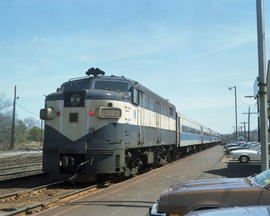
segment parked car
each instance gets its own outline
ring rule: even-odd
[[[270,214],[270,206],[268,205],[264,206],[253,206],[239,207],[223,208],[219,208],[207,210],[192,211],[185,215],[186,216],[248,216],[269,216]]]
[[[232,143],[224,145],[224,152],[227,153],[229,148],[235,147],[239,147],[239,145],[235,143]]]
[[[246,141],[238,141],[237,144],[239,145],[246,144]]]
[[[246,140],[244,136],[239,136],[237,140],[240,141],[245,141]]]
[[[228,153],[233,150],[241,149],[246,147],[248,145],[246,144],[242,144],[240,145],[230,146],[224,150],[226,151],[224,152]]]
[[[225,143],[224,148],[227,148],[231,146],[237,146],[239,144],[235,143],[227,143],[229,144],[226,144]]]
[[[237,150],[246,149],[252,149],[257,146],[261,144],[250,144],[244,143],[246,144],[242,144],[238,146],[232,146],[226,149],[226,153],[228,154],[233,151]]]
[[[192,181],[184,182],[171,186],[161,193],[159,200],[154,204],[150,212],[151,216],[180,215],[184,215],[191,211],[209,208],[217,208],[239,206],[264,205],[270,205],[270,169],[255,176],[244,178],[233,178],[211,179],[194,180]]]
[[[232,157],[230,158],[238,160],[242,163],[247,163],[252,160],[261,160],[261,146],[258,146],[252,149],[247,149],[235,150],[230,152],[229,157]]]

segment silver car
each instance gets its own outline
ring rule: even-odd
[[[230,152],[229,156],[233,159],[239,160],[242,163],[248,163],[248,161],[253,160],[261,160],[261,148],[262,147],[258,146],[252,149],[245,149],[237,150]]]

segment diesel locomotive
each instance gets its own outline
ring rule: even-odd
[[[139,83],[121,76],[105,76],[102,70],[91,68],[86,72],[87,76],[70,80],[64,83],[55,92],[46,96],[45,108],[40,110],[40,118],[45,120],[45,127],[43,149],[43,171],[57,177],[73,181],[94,181],[99,177],[118,175],[128,176],[136,173],[148,166],[159,166],[178,158],[182,154],[189,152],[196,151],[221,141],[221,135],[177,112],[175,106]]]

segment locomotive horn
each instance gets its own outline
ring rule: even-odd
[[[88,70],[86,73],[86,75],[90,76],[91,75],[95,76],[94,77],[94,78],[98,76],[99,75],[103,75],[106,73],[98,68],[93,68],[93,67],[89,69]]]

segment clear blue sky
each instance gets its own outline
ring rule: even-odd
[[[0,0],[1,17],[0,22],[0,92],[5,93],[7,97],[12,99],[14,85],[17,85],[18,103],[38,118],[40,109],[44,106],[44,95],[51,93],[63,82],[73,77],[83,76],[86,70],[91,67],[99,67],[108,74],[121,75],[136,80],[176,105],[178,111],[203,124],[221,133],[232,133],[234,123],[234,92],[227,90],[229,86],[237,85],[238,97],[238,108],[239,122],[247,121],[247,115],[241,114],[248,111],[248,104],[251,104],[251,110],[255,111],[254,100],[245,99],[244,95],[253,95],[253,82],[258,73],[257,58],[256,0],[172,0],[168,1],[160,0],[135,1],[119,0],[110,1],[70,0],[47,1],[27,0]],[[266,52],[269,57],[270,7],[270,1],[265,1]],[[22,119],[32,115],[18,106],[18,117]],[[252,115],[252,129],[256,128],[256,117]]]

